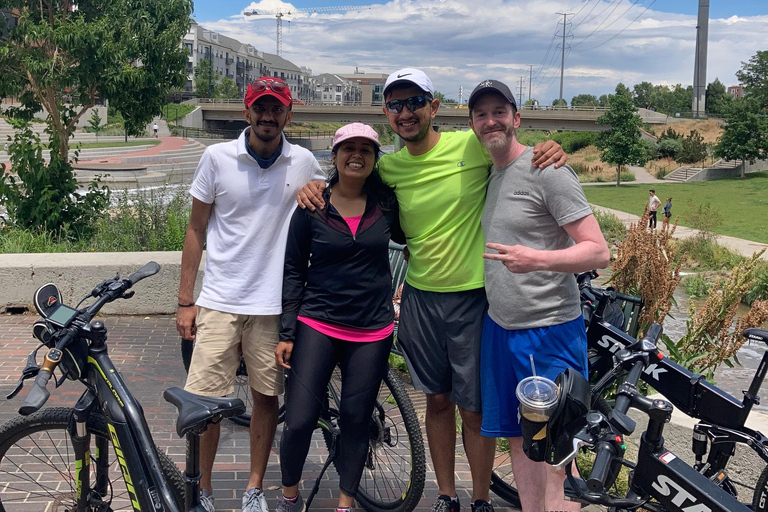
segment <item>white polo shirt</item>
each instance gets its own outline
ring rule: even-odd
[[[246,149],[246,128],[237,140],[213,145],[206,149],[197,167],[190,192],[193,197],[205,203],[213,205],[207,229],[207,251],[202,290],[196,302],[200,306],[227,313],[254,315],[275,315],[281,313],[281,298],[284,258],[289,222],[296,205],[296,193],[312,179],[325,179],[320,166],[310,151],[288,142],[283,135],[282,153],[268,169],[262,169]]]

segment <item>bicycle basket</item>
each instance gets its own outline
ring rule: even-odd
[[[546,424],[532,422],[521,416],[520,421],[523,432],[523,449],[528,458],[537,462],[545,462],[555,465],[564,459],[572,450],[571,438],[587,423],[585,419],[591,400],[589,383],[581,374],[569,367],[565,372],[558,375],[555,382],[560,390],[556,407]]]

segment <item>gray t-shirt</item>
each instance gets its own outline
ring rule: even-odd
[[[542,170],[532,167],[532,147],[527,147],[522,154],[504,168],[491,170],[482,222],[486,242],[510,245],[519,245],[541,250],[557,250],[567,248],[575,244],[562,226],[580,219],[592,213],[575,173],[568,165],[556,169],[552,166]],[[561,324],[576,319],[581,313],[578,288],[573,274],[548,271],[539,271],[522,274],[512,273],[499,261],[485,260],[485,286],[489,303],[489,315],[498,324],[509,331]]]

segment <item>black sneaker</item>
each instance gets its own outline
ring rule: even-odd
[[[471,504],[471,512],[494,512],[493,505],[489,502],[479,499]]]
[[[445,495],[440,495],[436,501],[431,508],[431,512],[460,512],[461,507],[458,500],[454,501],[449,496]]]

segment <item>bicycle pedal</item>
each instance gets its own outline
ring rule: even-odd
[[[727,476],[725,470],[720,470],[709,478],[712,482],[716,483],[718,486],[722,486],[723,482],[726,480]]]

